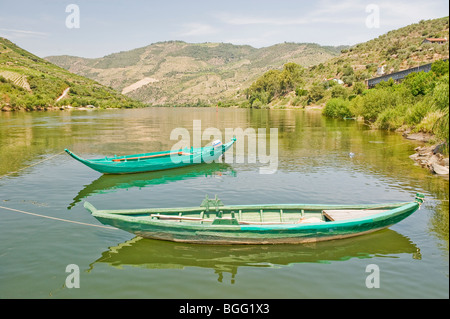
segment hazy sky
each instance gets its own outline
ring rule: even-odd
[[[312,42],[324,45],[351,45],[370,40],[391,30],[424,20],[448,16],[449,5],[447,0],[384,0],[380,1],[346,0],[320,0],[316,1],[290,0],[207,0],[166,0],[162,1],[114,0],[16,0],[12,1],[0,0],[0,36],[5,37],[25,49],[41,57],[64,54],[87,57],[100,57],[111,53],[133,49],[161,41],[178,40],[195,43],[208,42],[221,42],[237,44],[248,44],[255,47],[263,47],[283,42]],[[79,16],[73,9],[65,11],[73,3],[79,10]]]

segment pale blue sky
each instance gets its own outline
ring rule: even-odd
[[[8,1],[0,0],[0,34],[25,49],[41,57],[64,54],[87,57],[99,57],[116,52],[129,50],[161,41],[178,40],[195,43],[210,42],[221,42],[237,44],[248,44],[255,47],[263,47],[286,41],[291,42],[312,42],[324,45],[351,45],[370,40],[391,30],[424,20],[448,16],[449,5],[447,0],[384,0],[380,1],[348,0],[320,0],[316,1],[290,0],[208,0],[167,0],[163,1],[151,0],[67,0],[20,0]],[[71,29],[66,27],[66,18],[71,14],[66,12],[66,7],[70,4],[76,4],[80,11],[80,27]],[[370,28],[366,23],[367,19],[373,17],[374,11],[365,12],[370,4],[375,4],[379,10],[379,26]]]

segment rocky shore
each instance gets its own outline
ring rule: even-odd
[[[417,164],[429,170],[434,174],[448,176],[449,174],[449,157],[443,155],[445,144],[441,143],[442,144],[431,145],[427,146],[427,145],[415,148],[416,153],[410,156]],[[413,140],[419,140],[423,142],[428,142],[432,140],[432,136],[427,134],[419,133],[414,134],[404,134],[405,138]]]

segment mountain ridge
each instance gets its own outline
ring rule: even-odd
[[[45,59],[70,71],[87,77],[120,91],[131,97],[146,103],[155,105],[194,104],[202,101],[209,104],[224,100],[235,99],[260,75],[272,68],[281,68],[286,62],[296,62],[306,67],[318,64],[338,55],[344,46],[337,47],[327,46],[322,46],[312,43],[294,43],[286,42],[262,48],[255,48],[248,45],[235,45],[227,43],[187,43],[183,41],[166,41],[151,44],[143,47],[111,54],[100,58],[85,58],[70,56],[50,56]],[[133,90],[123,90],[135,85]]]

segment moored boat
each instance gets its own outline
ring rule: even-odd
[[[183,167],[192,165],[212,162],[216,160],[228,150],[236,140],[234,136],[229,143],[223,144],[216,143],[213,145],[200,148],[188,148],[176,150],[172,150],[163,152],[157,152],[108,157],[93,159],[85,159],[78,156],[67,149],[65,150],[70,156],[89,167],[101,173],[108,174],[122,174],[148,172]]]
[[[338,239],[366,234],[389,227],[401,221],[416,211],[423,202],[424,198],[423,194],[416,194],[415,200],[411,202],[392,203],[388,204],[350,205],[291,204],[257,205],[241,205],[225,206],[218,198],[212,199],[206,198],[199,207],[161,208],[114,210],[97,210],[92,204],[85,202],[84,206],[97,219],[102,223],[127,231],[141,237],[179,242],[210,244],[271,244],[304,243]]]

